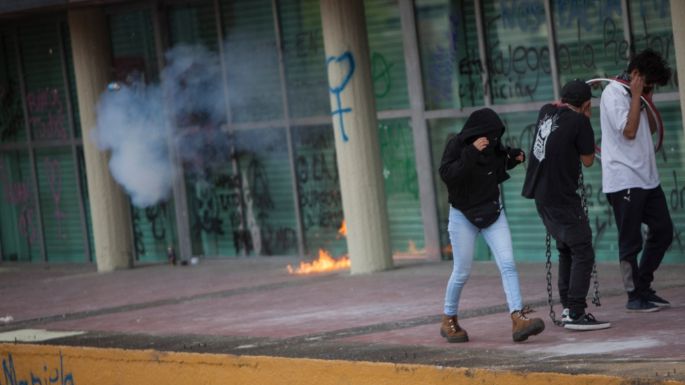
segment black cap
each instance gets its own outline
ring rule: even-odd
[[[570,81],[564,85],[561,91],[561,101],[572,105],[576,107],[580,107],[584,102],[591,99],[592,95],[591,88],[588,84],[579,79],[575,79]]]

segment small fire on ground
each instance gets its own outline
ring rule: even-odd
[[[339,229],[338,228],[338,232],[339,236],[346,237],[347,235],[346,220],[345,222],[344,218]]]
[[[311,262],[300,262],[299,267],[294,268],[290,265],[287,266],[287,269],[290,274],[307,274],[339,270],[347,269],[351,266],[349,257],[343,256],[338,259],[332,257],[329,251],[323,249],[319,249],[318,258]],[[338,231],[338,238],[347,236],[346,220],[345,222],[344,218]]]
[[[348,257],[344,256],[339,259],[334,259],[329,252],[323,249],[319,249],[318,258],[311,262],[300,262],[299,267],[294,268],[290,265],[287,266],[287,269],[290,274],[306,274],[346,269],[350,267],[350,261]]]

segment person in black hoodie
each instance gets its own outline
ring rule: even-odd
[[[499,116],[488,107],[472,112],[459,134],[449,139],[443,154],[439,173],[448,190],[450,207],[448,228],[453,254],[453,270],[447,285],[440,333],[449,342],[468,342],[468,333],[458,324],[458,306],[461,292],[470,274],[476,238],[481,232],[492,252],[500,272],[512,323],[512,338],[517,342],[526,340],[529,336],[541,333],[546,327],[540,318],[527,318],[532,309],[523,306],[509,228],[505,214],[501,208],[499,184],[510,178],[506,171],[524,161],[524,151],[505,147],[501,143],[505,128]]]

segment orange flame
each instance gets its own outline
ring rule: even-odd
[[[450,255],[452,255],[453,249],[452,251],[452,246],[451,244],[447,244],[449,245],[443,247],[442,250],[443,254]]]
[[[347,235],[347,231],[346,222],[343,218],[343,220],[339,229],[338,230],[338,234],[341,236],[346,237]]]
[[[287,266],[287,269],[290,274],[309,274],[319,272],[331,271],[345,269],[350,267],[350,261],[348,257],[344,256],[337,260],[331,257],[330,253],[323,249],[319,249],[319,253],[318,258],[310,263],[300,262],[299,268],[294,268],[290,265]]]

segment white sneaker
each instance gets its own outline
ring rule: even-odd
[[[573,319],[569,322],[564,322],[564,328],[574,330],[584,331],[605,329],[611,327],[611,323],[597,320],[593,315],[589,313],[581,314],[577,319]]]
[[[566,323],[571,322],[572,320],[570,316],[570,309],[568,308],[564,308],[561,314],[561,322]]]

